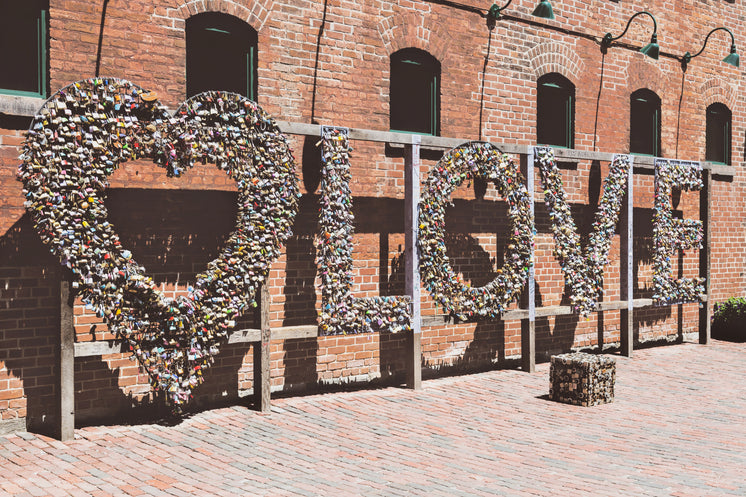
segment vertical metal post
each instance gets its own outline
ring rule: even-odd
[[[58,435],[60,440],[65,441],[73,439],[75,423],[74,372],[75,335],[74,320],[74,294],[71,290],[71,282],[63,278],[60,284],[60,341],[59,364],[60,376],[58,392],[59,396],[59,418]]]
[[[267,281],[261,288],[260,315],[261,341],[253,344],[253,361],[254,380],[253,384],[255,405],[258,410],[265,413],[270,412],[270,394],[271,390],[270,357],[271,331],[270,324],[270,297]]]
[[[633,333],[634,325],[633,315],[634,301],[634,268],[633,245],[633,231],[634,191],[633,187],[634,169],[633,156],[629,156],[630,163],[627,184],[627,192],[624,198],[620,215],[620,240],[621,244],[620,251],[620,300],[626,300],[626,307],[620,310],[620,354],[627,357],[632,357],[634,341]]]
[[[534,373],[536,369],[536,339],[535,324],[536,312],[534,259],[535,255],[534,245],[531,248],[531,260],[533,261],[529,269],[529,273],[527,285],[528,294],[527,298],[528,302],[528,320],[521,320],[521,354],[522,368],[524,372]],[[526,173],[528,195],[530,202],[530,209],[531,217],[535,218],[534,194],[535,184],[535,151],[533,147],[529,147],[528,153],[522,157],[522,166],[524,166]]]
[[[709,344],[711,336],[711,319],[713,307],[711,285],[711,229],[712,197],[712,175],[709,169],[702,170],[703,178],[703,187],[700,193],[700,219],[702,220],[704,233],[703,248],[700,252],[700,276],[704,276],[706,280],[705,284],[707,300],[700,308],[699,315],[699,344]]]
[[[412,144],[406,146],[405,167],[405,255],[406,267],[405,292],[411,299],[411,323],[412,331],[407,340],[406,363],[406,387],[417,390],[421,388],[421,299],[419,269],[419,256],[417,248],[418,232],[418,206],[420,195],[420,150],[421,136],[412,134]]]

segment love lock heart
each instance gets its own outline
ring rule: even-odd
[[[188,100],[171,116],[153,94],[125,80],[97,78],[72,83],[52,96],[35,116],[25,142],[18,177],[24,183],[25,205],[41,238],[72,272],[84,303],[106,321],[111,331],[125,341],[150,377],[153,388],[164,390],[175,406],[191,399],[191,390],[203,381],[203,370],[210,366],[238,316],[256,304],[256,292],[266,279],[271,263],[279,256],[281,244],[289,238],[299,199],[294,160],[287,141],[270,116],[254,102],[234,93],[207,91]],[[166,169],[168,176],[179,176],[197,162],[210,162],[226,172],[239,185],[237,222],[218,258],[210,262],[186,296],[168,300],[124,246],[109,220],[105,202],[108,178],[122,162],[147,157]]]

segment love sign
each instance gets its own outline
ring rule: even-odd
[[[52,96],[34,118],[25,143],[18,175],[24,185],[25,205],[42,240],[74,274],[83,302],[105,320],[113,333],[125,342],[148,374],[154,388],[164,391],[175,406],[187,401],[243,312],[256,305],[256,295],[291,231],[299,199],[294,160],[286,139],[270,116],[255,103],[239,95],[225,92],[206,92],[189,99],[171,116],[152,93],[124,80],[97,78],[72,83]],[[497,317],[519,296],[533,264],[534,222],[530,196],[518,163],[487,142],[470,142],[450,150],[430,169],[419,204],[418,244],[423,282],[438,306],[461,319]],[[161,166],[168,177],[183,175],[198,163],[212,163],[237,182],[238,210],[235,227],[217,258],[209,263],[185,296],[169,299],[157,290],[153,280],[120,242],[105,205],[109,176],[126,160],[148,159]],[[317,261],[321,283],[322,303],[319,324],[320,335],[410,330],[411,324],[410,300],[406,297],[355,298],[352,294],[352,238],[354,231],[350,185],[350,145],[345,131],[325,126],[322,138],[322,173]],[[583,252],[552,149],[535,149],[555,241],[555,254],[562,268],[574,312],[587,315],[595,309],[603,287],[603,275],[632,164],[631,156],[615,155],[587,247]],[[452,192],[464,182],[479,178],[492,182],[508,207],[509,237],[503,265],[492,282],[478,288],[471,287],[453,270],[445,248],[445,215]],[[669,197],[673,188],[696,189],[702,187],[699,163],[656,161],[656,194],[654,286],[654,302],[662,304],[702,299],[704,290],[702,278],[673,280],[670,276],[672,255],[676,249],[700,248],[702,239],[701,222],[672,218]]]
[[[286,141],[272,119],[253,102],[233,93],[207,92],[188,100],[171,117],[152,94],[124,80],[95,78],[75,83],[57,92],[34,119],[25,144],[18,176],[24,182],[25,204],[44,243],[73,271],[83,301],[106,321],[111,331],[126,342],[150,377],[154,388],[164,390],[175,405],[188,401],[192,389],[202,381],[202,371],[210,365],[238,316],[255,304],[256,291],[266,279],[272,261],[279,255],[281,245],[291,234],[291,226],[297,211],[298,190],[293,157]],[[179,176],[199,162],[212,162],[236,181],[239,190],[237,223],[219,257],[210,262],[186,296],[168,300],[156,288],[154,282],[120,242],[104,203],[109,177],[122,162],[147,157],[164,168],[167,176]]]

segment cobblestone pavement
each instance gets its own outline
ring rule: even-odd
[[[93,427],[76,430],[76,440],[64,443],[29,433],[0,437],[0,495],[146,495],[161,496],[200,495],[405,496],[695,496],[746,495],[746,345],[714,341],[709,347],[691,343],[636,350],[633,358],[617,358],[616,401],[597,407],[578,407],[547,401],[549,364],[538,365],[536,374],[507,370],[424,381],[422,391],[392,388],[275,399],[271,415],[263,415],[245,407],[221,408],[197,414],[175,426],[150,425]]]

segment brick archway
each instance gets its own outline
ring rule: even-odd
[[[727,106],[731,111],[735,110],[737,103],[736,93],[732,86],[719,79],[707,79],[702,85],[699,92],[702,96],[702,102],[704,109],[715,103],[721,103]]]
[[[246,22],[260,32],[274,6],[274,0],[255,0],[250,8],[231,0],[193,0],[187,2],[177,3],[172,7],[166,7],[162,13],[155,12],[157,16],[161,16],[172,19],[177,19],[183,21],[194,15],[207,12],[220,12],[234,16]]]
[[[529,50],[527,54],[528,61],[536,79],[546,74],[554,72],[562,75],[570,80],[573,84],[577,85],[581,76],[585,69],[585,65],[583,61],[573,48],[566,44],[552,40],[549,40],[538,44]]]
[[[451,42],[451,35],[439,24],[432,23],[427,17],[419,13],[411,12],[399,12],[391,16],[381,19],[378,24],[378,30],[387,54],[391,54],[403,48],[417,48],[427,52],[442,63],[448,55]]]
[[[657,65],[647,57],[641,54],[634,54],[626,69],[626,79],[630,94],[640,89],[646,88],[654,92],[660,99],[666,92],[666,83],[668,79],[658,65]]]

